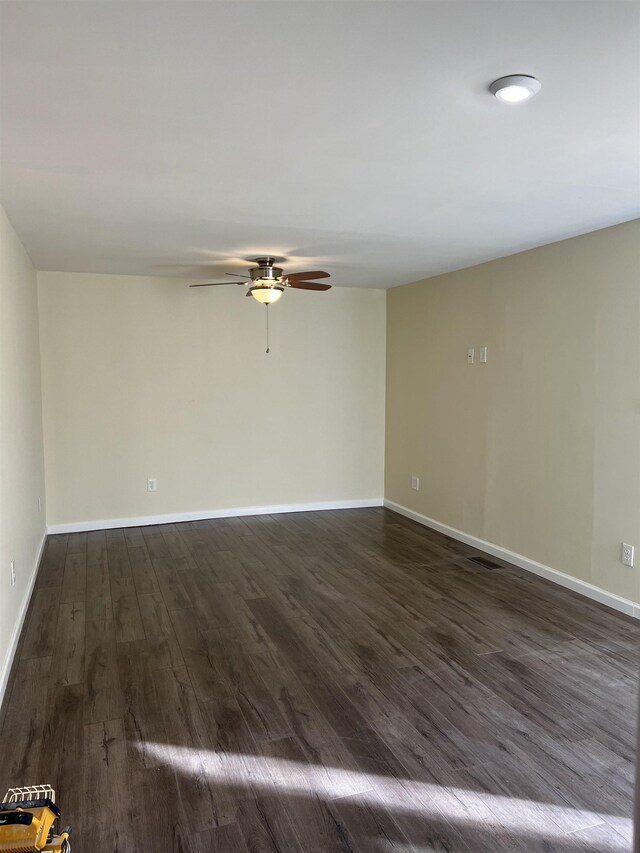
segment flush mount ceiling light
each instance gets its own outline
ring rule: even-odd
[[[489,90],[500,100],[506,103],[518,103],[529,99],[538,93],[541,88],[541,82],[532,76],[516,74],[518,75],[510,75],[497,79],[490,85]]]

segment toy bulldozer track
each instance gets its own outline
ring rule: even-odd
[[[55,803],[55,793],[52,787],[48,785],[9,789],[0,805],[0,853],[33,853],[37,851],[58,851],[58,853],[70,853],[71,849],[69,838],[71,830],[69,826],[58,835],[54,830],[54,825],[61,813]]]

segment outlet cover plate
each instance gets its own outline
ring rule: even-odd
[[[623,564],[629,567],[634,567],[634,562],[635,550],[634,546],[626,543],[622,543],[621,548],[621,560]]]

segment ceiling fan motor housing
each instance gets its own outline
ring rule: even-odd
[[[261,281],[278,282],[282,277],[283,273],[283,269],[278,267],[273,266],[275,258],[271,257],[259,257],[254,260],[259,265],[248,270],[253,281]]]

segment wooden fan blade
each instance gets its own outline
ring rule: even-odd
[[[217,286],[228,285],[232,284],[245,285],[247,282],[228,282],[226,281],[224,282],[193,284],[189,287],[202,287]]]
[[[326,278],[331,276],[330,274],[324,271],[311,271],[309,272],[287,273],[283,273],[283,277],[291,281],[306,281],[312,279]]]
[[[288,286],[292,288],[299,289],[318,291],[325,291],[331,289],[331,285],[304,281],[295,281],[289,283]]]

